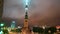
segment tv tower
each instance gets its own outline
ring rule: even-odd
[[[28,27],[28,14],[29,2],[30,1],[26,0],[25,5],[25,18],[24,23],[24,27]]]
[[[30,1],[29,0],[25,0],[25,16],[24,21],[24,25],[21,31],[22,31],[22,34],[28,34],[30,31],[30,29],[28,25],[28,13]]]

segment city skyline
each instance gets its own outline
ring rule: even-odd
[[[29,13],[29,25],[50,25],[50,26],[54,26],[54,25],[60,25],[60,14],[59,14],[59,8],[60,7],[58,2],[59,2],[58,0],[33,0],[31,1],[31,5],[29,9],[29,12],[28,13]],[[7,22],[8,25],[8,22],[11,22],[12,20],[18,21],[16,22],[17,23],[17,25],[23,24],[24,23],[24,16],[25,14],[24,14],[24,6],[23,5],[25,5],[23,4],[23,1],[20,0],[17,0],[17,1],[16,0],[14,1],[14,0],[8,0],[8,1],[7,0],[4,2],[4,11],[3,11],[3,16],[2,17],[4,22],[5,21],[5,22],[7,21],[9,21]],[[6,19],[4,19],[6,17]],[[13,1],[11,2],[11,1]],[[5,20],[7,20],[5,21]],[[8,18],[8,19],[7,19]],[[52,25],[53,24],[53,25]]]

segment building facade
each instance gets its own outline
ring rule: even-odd
[[[15,21],[12,21],[11,26],[12,29],[16,28],[15,27],[15,23],[16,25]]]

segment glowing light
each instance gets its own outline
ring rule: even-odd
[[[28,10],[28,8],[25,8],[25,10]]]
[[[45,29],[45,26],[43,26],[43,29]]]
[[[3,34],[3,31],[1,31],[0,34]]]
[[[29,1],[27,0],[26,1],[26,5],[28,5]]]
[[[30,5],[30,1],[32,0],[24,0],[25,5]]]
[[[56,26],[57,30],[58,28],[59,30],[60,26]]]
[[[12,21],[12,23],[15,23],[15,21]]]
[[[19,26],[18,26],[18,28],[23,28]]]
[[[4,24],[0,24],[0,26],[4,26]]]
[[[11,28],[15,28],[15,26],[16,22],[14,21],[12,21],[11,26]]]
[[[51,33],[50,29],[48,32]]]

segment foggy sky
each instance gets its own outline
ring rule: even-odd
[[[30,24],[33,25],[48,25],[52,26],[56,25],[60,25],[60,8],[59,10],[60,6],[60,1],[58,0],[31,0],[31,3],[28,11],[29,19],[29,26]],[[18,19],[16,20],[18,25],[23,24],[24,20],[25,11],[24,10],[24,4],[23,0],[4,0],[4,3],[3,16],[1,17],[6,18],[6,20],[6,21],[10,19],[8,19],[7,18],[14,19]],[[4,18],[3,20],[5,20]]]

